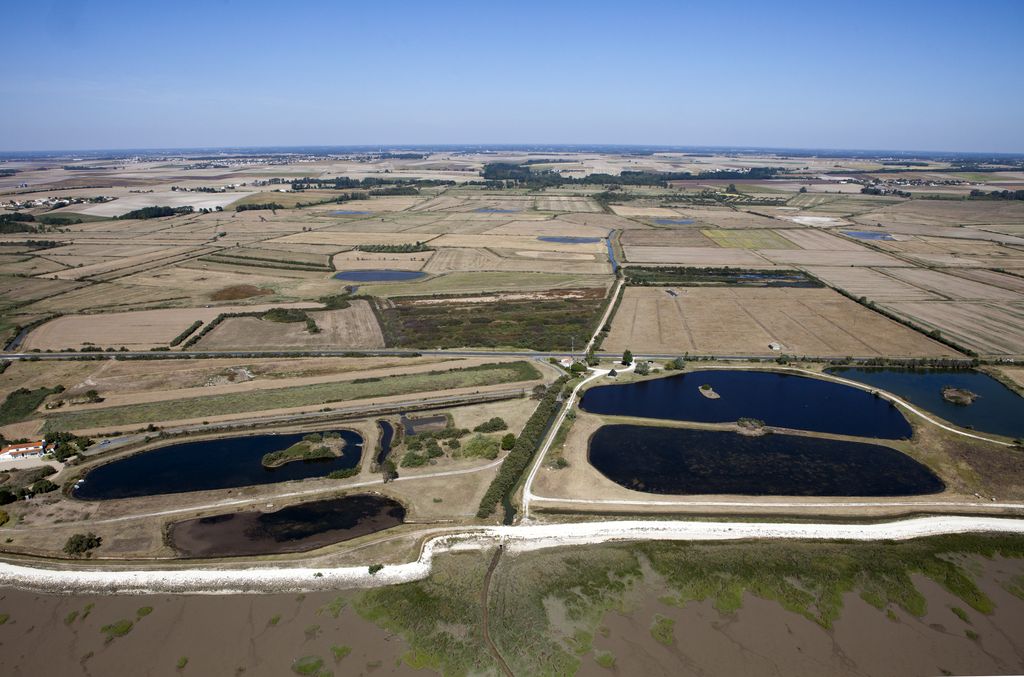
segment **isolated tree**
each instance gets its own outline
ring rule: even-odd
[[[89,533],[84,534],[78,533],[68,538],[63,549],[66,554],[74,556],[80,556],[101,545],[102,539],[90,531]]]
[[[504,450],[510,450],[514,447],[516,440],[516,436],[512,433],[508,433],[502,437],[501,444],[501,448]]]
[[[650,370],[649,365],[647,361],[638,361],[635,369],[635,373],[639,375],[647,375]]]
[[[386,459],[381,467],[384,482],[386,483],[395,479],[398,477],[397,467],[391,459]]]
[[[627,349],[623,354],[621,363],[625,366],[629,366],[633,361],[633,355],[631,351]]]
[[[800,193],[807,193],[807,189],[806,186],[802,186],[799,190]]]

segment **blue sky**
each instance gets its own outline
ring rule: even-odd
[[[0,150],[285,145],[480,143],[599,143],[942,150],[1024,152],[1024,2],[663,2],[443,2],[321,3],[212,0],[205,2],[19,2],[5,1],[4,104],[0,109]]]

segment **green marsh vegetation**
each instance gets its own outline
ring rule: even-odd
[[[492,577],[488,608],[492,638],[515,674],[548,675],[574,674],[585,660],[609,661],[591,645],[608,611],[630,613],[634,600],[653,591],[663,603],[684,608],[688,603],[708,601],[725,616],[739,611],[747,594],[770,600],[828,630],[842,614],[845,595],[855,594],[879,610],[880,618],[896,616],[896,611],[919,617],[927,611],[927,600],[914,584],[915,575],[930,578],[959,601],[953,613],[969,624],[971,614],[991,614],[995,606],[970,573],[972,557],[1024,558],[1024,538],[976,534],[937,537],[903,542],[853,543],[823,542],[772,542],[708,543],[656,542],[541,551],[503,559]],[[352,601],[359,615],[404,638],[412,647],[404,660],[414,667],[428,667],[454,676],[482,672],[494,666],[479,631],[481,587],[489,553],[448,555],[437,560],[435,571],[428,580],[366,591]],[[637,620],[649,624],[651,634],[659,643],[674,644],[674,621],[665,615]],[[1023,576],[997,582],[1015,594],[1024,595]]]

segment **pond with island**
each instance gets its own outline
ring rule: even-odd
[[[912,428],[904,416],[891,402],[860,389],[825,380],[776,372],[747,370],[700,370],[672,376],[623,384],[596,386],[586,391],[580,404],[582,410],[597,414],[707,423],[729,423],[744,418],[761,420],[768,426],[871,438],[903,439],[912,437]],[[717,397],[711,398],[702,392],[702,386],[708,386]]]
[[[389,269],[369,269],[365,270],[353,270],[337,272],[332,278],[345,281],[362,282],[377,282],[400,281],[407,281],[419,279],[425,277],[426,273],[420,271],[416,271]]]
[[[925,369],[861,367],[828,368],[825,373],[863,383],[892,393],[958,426],[983,432],[1015,438],[1024,437],[1024,398],[996,379],[984,373],[967,369],[929,368]],[[947,387],[974,395],[959,404],[944,397],[943,392]]]
[[[331,473],[355,469],[361,461],[364,441],[360,434],[352,430],[343,429],[326,433],[340,435],[343,443],[340,456],[291,461],[275,467],[267,467],[263,461],[265,455],[287,449],[302,442],[308,433],[254,435],[177,443],[142,452],[101,465],[88,472],[71,493],[76,498],[86,500],[105,500],[197,491],[227,489],[327,476]]]
[[[401,503],[383,496],[368,494],[358,494],[339,498],[303,503],[268,512],[252,511],[230,513],[186,520],[172,524],[168,532],[168,541],[180,555],[187,557],[222,557],[302,552],[385,530],[403,523],[406,511]]]

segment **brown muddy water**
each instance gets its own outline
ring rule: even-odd
[[[296,674],[291,670],[294,660],[311,655],[322,660],[324,669],[336,675],[423,675],[401,663],[401,656],[408,648],[403,640],[360,618],[339,594],[325,593],[302,595],[222,595],[194,596],[156,595],[51,595],[0,589],[0,612],[11,616],[0,628],[0,675],[7,677],[147,677],[151,676],[282,677]],[[129,633],[108,640],[103,628],[120,620],[134,621]],[[336,661],[332,646],[343,653],[346,646],[352,652]],[[139,611],[148,606],[153,611],[139,619]],[[340,597],[343,608],[331,605]],[[178,670],[181,659],[188,659],[184,667]]]

